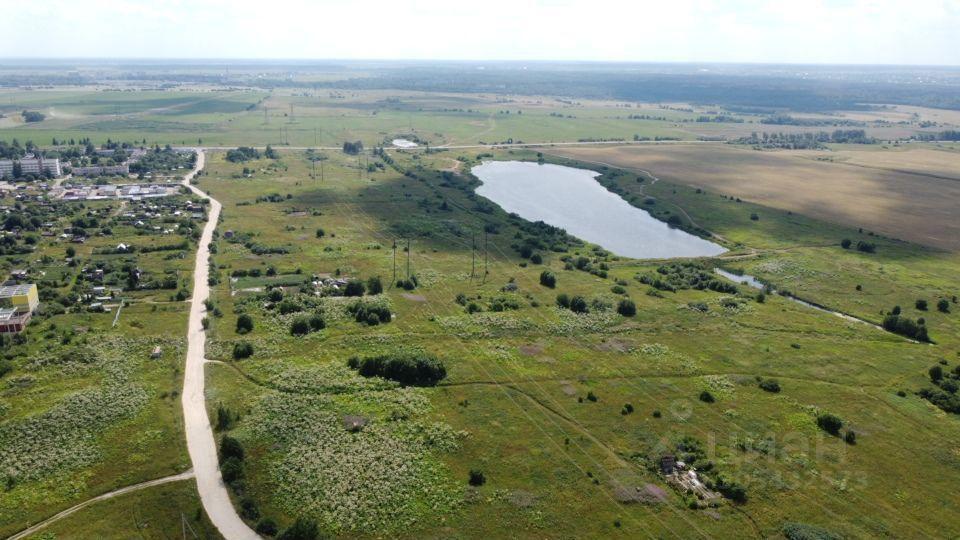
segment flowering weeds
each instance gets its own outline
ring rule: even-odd
[[[379,388],[374,391],[363,388],[352,394],[330,395],[294,395],[279,393],[268,393],[256,406],[248,424],[250,436],[276,443],[274,456],[270,459],[269,472],[278,489],[276,493],[280,506],[292,514],[311,516],[333,530],[391,531],[402,530],[462,504],[464,488],[454,481],[433,453],[455,451],[466,433],[454,430],[445,424],[423,422],[414,418],[430,410],[426,390],[415,388]],[[359,412],[374,418],[361,430],[354,433],[343,428],[343,414]]]

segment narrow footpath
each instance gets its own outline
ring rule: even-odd
[[[205,314],[204,302],[210,295],[208,281],[209,247],[221,210],[221,204],[189,183],[204,166],[205,156],[202,149],[197,149],[197,159],[195,169],[182,181],[194,194],[209,201],[209,214],[198,245],[193,280],[193,291],[188,326],[188,343],[182,397],[186,439],[199,494],[204,508],[212,523],[227,540],[254,540],[260,538],[238,515],[231,501],[228,490],[222,479],[218,464],[217,449],[212,427],[207,412],[205,400],[205,332],[202,326],[202,320]]]

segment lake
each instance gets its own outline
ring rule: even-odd
[[[633,206],[616,194],[609,191],[594,179],[600,174],[594,171],[557,165],[515,161],[490,161],[474,167],[471,172],[483,183],[475,191],[509,211],[531,221],[541,221],[564,229],[572,235],[600,246],[615,254],[639,259],[714,256],[726,251],[723,247],[679,229],[672,228],[643,210]]]

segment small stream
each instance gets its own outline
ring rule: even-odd
[[[844,313],[829,309],[829,308],[803,300],[788,294],[780,294],[780,296],[794,302],[815,310],[831,314],[846,320],[856,322],[867,325],[886,332],[883,327],[872,322]],[[728,280],[760,290],[766,289],[766,285],[755,277],[747,274],[738,275],[728,271],[716,267],[714,271]],[[771,288],[770,293],[777,293],[777,290]]]

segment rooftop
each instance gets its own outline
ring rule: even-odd
[[[26,295],[34,285],[32,284],[17,284],[19,285],[0,286],[0,298],[5,298],[15,296]]]

